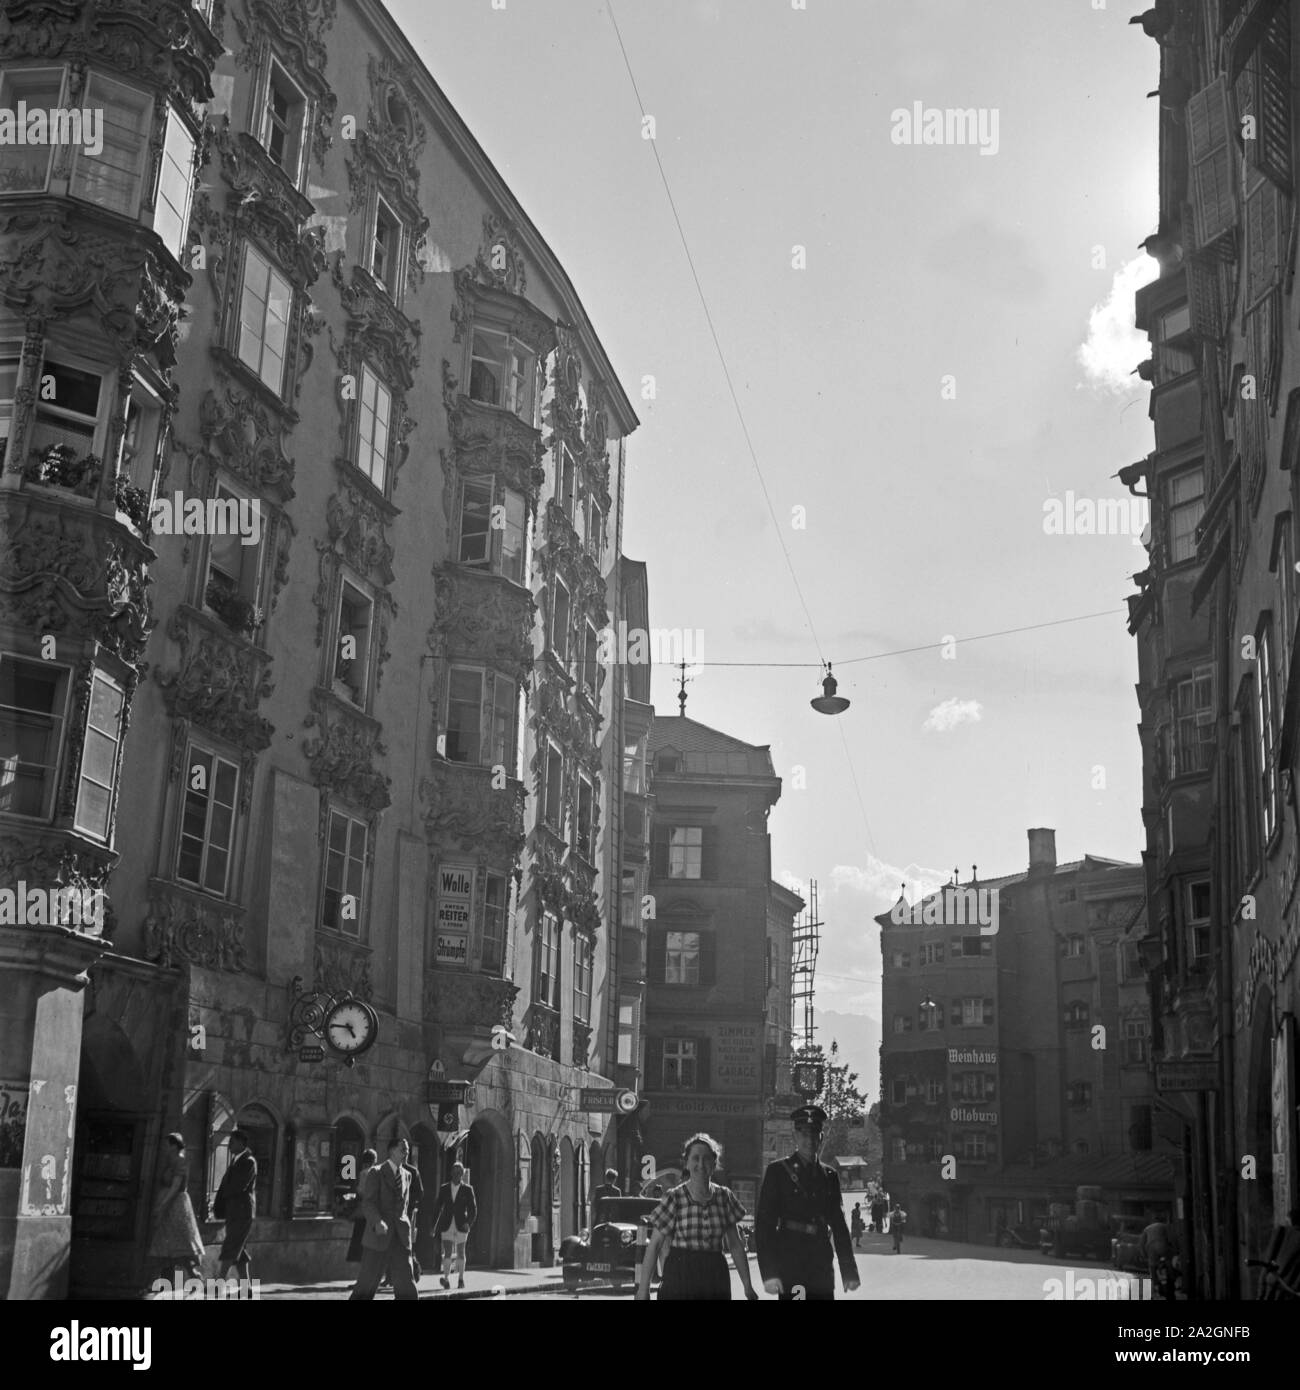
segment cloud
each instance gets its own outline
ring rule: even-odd
[[[1127,262],[1116,271],[1107,298],[1093,308],[1089,316],[1087,337],[1076,353],[1088,384],[1099,390],[1120,395],[1142,390],[1141,380],[1132,375],[1134,368],[1149,356],[1149,344],[1146,335],[1138,331],[1134,322],[1134,297],[1138,289],[1156,278],[1159,268],[1153,259],[1144,254],[1137,259]]]
[[[982,716],[979,702],[972,700],[959,701],[953,697],[932,708],[923,726],[927,730],[938,732],[946,732],[960,724],[968,722],[979,722]]]
[[[832,889],[862,894],[871,899],[873,907],[884,910],[897,900],[901,883],[907,882],[909,895],[913,893],[915,885],[920,884],[927,893],[949,881],[951,872],[922,867],[913,862],[904,868],[885,863],[874,856],[868,855],[866,866],[837,865],[832,868],[830,878]]]

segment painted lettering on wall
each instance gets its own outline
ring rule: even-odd
[[[710,1083],[714,1090],[728,1092],[757,1092],[760,1088],[762,1041],[757,1024],[721,1024],[714,1033],[712,1064],[710,1070]]]

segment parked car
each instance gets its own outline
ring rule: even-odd
[[[587,1279],[613,1283],[637,1281],[648,1237],[646,1219],[658,1204],[657,1199],[642,1197],[611,1197],[600,1199],[595,1211],[595,1221],[590,1230],[563,1240],[560,1251],[565,1284],[575,1284]]]
[[[1111,1241],[1111,1264],[1115,1269],[1146,1274],[1147,1263],[1140,1253],[1139,1245],[1141,1233],[1147,1223],[1142,1217],[1123,1215],[1112,1217],[1113,1234]]]

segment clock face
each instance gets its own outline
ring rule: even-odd
[[[363,1052],[374,1043],[376,1032],[376,1018],[370,1007],[357,1000],[347,1000],[336,1004],[330,1011],[325,1021],[325,1036],[328,1043],[335,1051],[345,1055],[355,1055]]]

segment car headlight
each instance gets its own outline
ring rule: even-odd
[[[622,1245],[629,1245],[633,1243],[635,1239],[635,1233],[629,1230],[625,1230],[620,1233],[620,1240]]]

